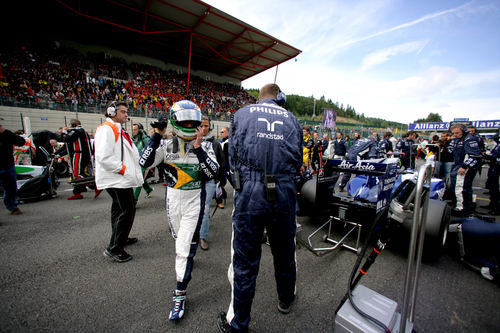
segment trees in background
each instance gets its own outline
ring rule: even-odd
[[[287,96],[286,108],[299,118],[306,118],[310,120],[322,120],[323,113],[323,109],[332,109],[336,111],[338,116],[352,119],[362,123],[364,125],[372,127],[385,128],[389,127],[400,128],[405,127],[408,125],[377,118],[365,117],[364,114],[358,114],[355,109],[355,108],[350,105],[337,102],[334,103],[331,99],[326,100],[324,96],[321,97],[315,100],[313,96],[307,97],[293,94]],[[248,89],[247,92],[257,99],[259,93],[258,89]],[[313,110],[316,117],[313,118]]]
[[[441,115],[440,115],[437,113],[429,113],[427,117],[428,118],[423,118],[415,120],[414,123],[418,123],[433,122],[443,122]]]

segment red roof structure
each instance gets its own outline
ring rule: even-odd
[[[301,51],[237,19],[200,0],[54,0],[56,4],[48,10],[55,22],[51,22],[54,31],[61,33],[61,26],[69,37],[76,39],[88,39],[94,43],[127,50],[134,53],[141,54],[170,63],[196,70],[204,71],[242,81],[297,56]],[[42,1],[45,7],[48,2]]]

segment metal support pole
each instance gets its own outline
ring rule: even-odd
[[[422,254],[426,220],[429,197],[429,191],[423,192],[424,182],[430,183],[432,170],[431,165],[427,164],[422,166],[419,171],[418,175],[414,206],[412,230],[408,256],[408,264],[405,283],[404,296],[401,314],[401,318],[399,332],[403,333],[411,330],[413,326],[414,315],[415,299],[419,275],[421,258]]]
[[[186,95],[189,95],[190,81],[190,74],[191,64],[192,46],[192,38],[193,34],[191,31],[190,36],[189,53],[188,69],[187,86],[186,91]]]
[[[416,256],[417,254],[415,265],[416,265],[415,270],[414,282],[410,299],[413,301],[410,305],[410,315],[409,319],[410,323],[414,323],[415,310],[416,302],[416,296],[421,264],[424,243],[427,215],[429,200],[429,191],[427,191],[424,196],[422,209],[421,210],[419,237],[419,241]],[[430,184],[432,173],[432,169],[429,165],[429,169],[426,172],[425,178],[428,178],[429,184]]]

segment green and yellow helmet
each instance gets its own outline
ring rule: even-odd
[[[170,121],[173,127],[174,133],[179,137],[185,140],[192,140],[196,137],[196,133],[195,129],[201,125],[201,121],[202,117],[201,111],[198,105],[192,101],[186,100],[181,100],[173,104],[170,110]]]

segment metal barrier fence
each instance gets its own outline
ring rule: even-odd
[[[75,112],[76,119],[78,113],[104,114],[109,102],[91,103],[86,103],[84,106],[77,103],[62,102],[58,102],[48,99],[44,99],[37,101],[29,98],[25,99],[20,99],[12,97],[0,96],[0,105],[14,107],[40,109],[47,109],[57,111]],[[128,112],[129,116],[138,117],[143,117],[151,119],[156,119],[161,114],[166,112],[155,107],[150,108],[142,105],[135,107],[129,104]],[[230,113],[216,113],[205,111],[204,114],[206,114],[213,120],[226,121],[230,121]]]
[[[55,101],[51,99],[40,99],[37,101],[31,98],[27,98],[23,99],[6,96],[0,96],[0,105],[14,107],[40,109],[47,109],[57,111],[75,112],[75,118],[78,118],[78,113],[104,114],[109,102],[101,102],[87,103],[83,105],[67,100],[60,102]],[[334,129],[324,128],[321,121],[299,120],[300,124],[310,126],[313,131],[318,132],[321,136],[326,134],[330,137],[334,137],[336,132],[339,131],[346,135],[348,135],[352,138],[357,131],[363,137],[370,137],[375,130],[381,137],[385,129],[364,127],[358,124],[338,122],[337,125],[338,127]],[[147,106],[141,105],[134,107],[130,104],[128,110],[129,116],[136,117],[145,117],[146,119],[155,119],[161,114],[166,112],[155,107],[148,108]],[[231,112],[222,112],[214,113],[204,109],[204,114],[209,116],[210,120],[223,121],[230,121],[231,116]]]

